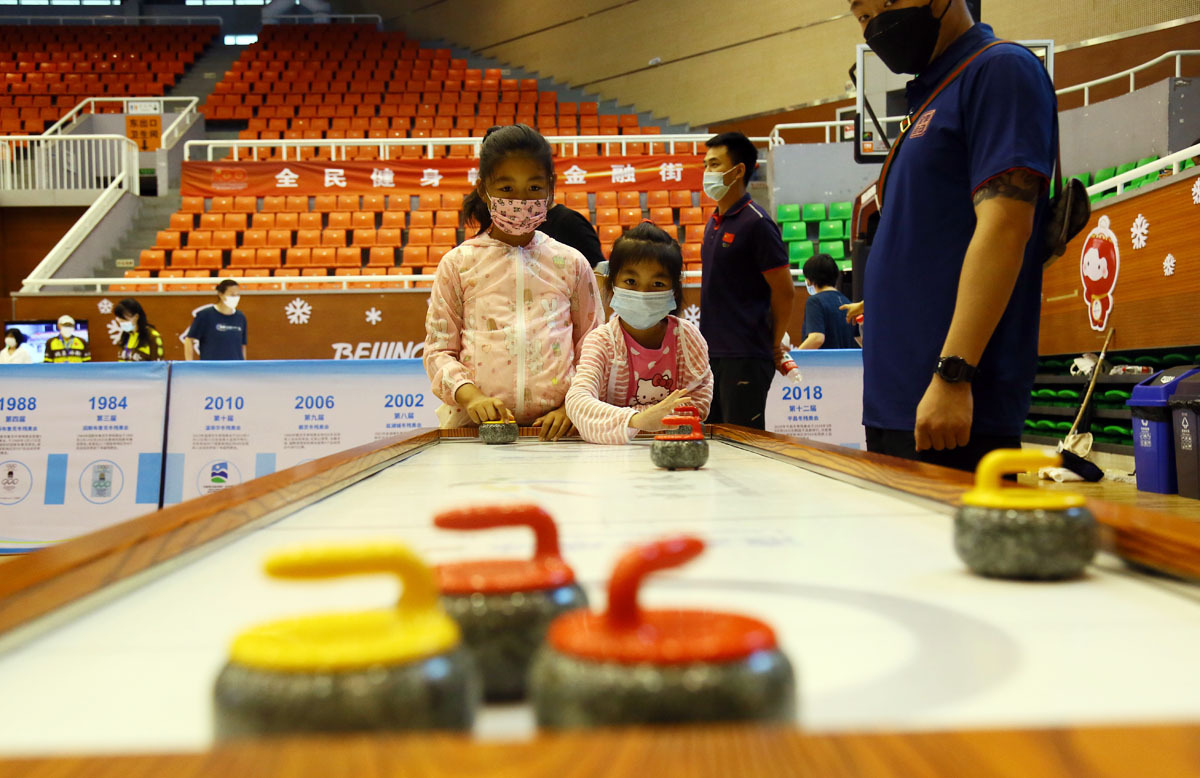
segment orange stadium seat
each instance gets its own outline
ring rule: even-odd
[[[618,204],[617,193],[612,191],[596,192],[595,203],[597,208],[604,207],[616,207]]]
[[[298,214],[298,230],[319,230],[323,228],[323,215],[319,212],[303,212]]]
[[[669,207],[654,207],[650,209],[650,220],[660,227],[670,226],[674,227],[674,219],[673,210]]]
[[[307,265],[311,263],[311,253],[309,248],[288,248],[286,252],[285,260],[287,265],[291,266],[296,265]]]
[[[410,211],[409,220],[409,228],[432,228],[434,221],[434,215],[432,211],[424,210]]]
[[[368,256],[368,265],[385,266],[392,266],[395,262],[395,246],[376,246],[371,247]]]
[[[343,247],[347,245],[346,231],[343,229],[327,229],[322,231],[321,236],[321,245],[324,247]]]
[[[208,231],[220,229],[224,228],[224,221],[225,213],[202,213],[199,219],[199,229]]]
[[[403,249],[403,257],[402,261],[404,265],[424,265],[427,259],[428,253],[428,246],[413,246],[410,240],[410,244]]]
[[[618,193],[618,206],[622,208],[641,208],[641,196],[639,192],[633,191],[622,191]]]
[[[688,208],[693,206],[693,197],[692,192],[685,190],[670,190],[670,205],[675,208]]]
[[[688,225],[697,224],[702,225],[707,222],[707,217],[702,208],[696,207],[686,207],[680,209],[679,220],[679,224],[684,225]]]
[[[381,228],[398,229],[403,229],[407,227],[406,212],[400,211],[384,211],[382,217]]]

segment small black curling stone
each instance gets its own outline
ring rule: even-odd
[[[1062,465],[1058,455],[1029,450],[998,450],[985,455],[977,470],[975,488],[964,496],[955,518],[954,543],[956,552],[972,572],[989,577],[1024,580],[1057,580],[1079,577],[1099,549],[1099,529],[1082,496],[1065,492],[1035,489],[1001,488],[1003,474]]]
[[[478,434],[479,438],[486,444],[504,444],[515,443],[519,436],[519,427],[516,421],[487,421],[480,424]]]
[[[641,579],[652,571],[682,564],[702,552],[702,541],[685,536],[633,549],[620,560],[609,583],[608,610],[601,614],[582,609],[556,618],[530,670],[530,693],[539,727],[555,729],[629,725],[735,721],[792,722],[795,716],[795,681],[792,666],[779,650],[773,629],[758,620],[734,614],[677,610],[642,611],[637,605],[637,594]]]
[[[697,469],[703,466],[708,458],[708,444],[704,437],[702,424],[697,409],[691,406],[680,406],[675,409],[675,415],[664,418],[662,423],[666,426],[679,426],[680,432],[656,435],[651,445],[651,459],[656,466],[670,470],[683,469]]]
[[[415,730],[470,730],[480,701],[481,683],[473,657],[462,644],[459,629],[439,606],[433,571],[404,546],[385,544],[312,549],[280,554],[267,561],[268,574],[288,578],[321,578],[364,573],[394,573],[402,580],[403,594],[396,607],[384,610],[310,615],[255,626],[235,638],[229,660],[216,679],[214,695],[215,730],[219,739],[289,733]]]
[[[547,512],[534,504],[460,509],[439,513],[434,524],[443,529],[468,530],[521,526],[532,528],[536,538],[533,559],[479,560],[440,565],[436,569],[444,608],[459,625],[466,645],[473,652],[482,675],[486,700],[510,700],[525,697],[528,667],[554,617],[587,606],[586,594],[575,582],[574,572],[560,556],[556,524]]]

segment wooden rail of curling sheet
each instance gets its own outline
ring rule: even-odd
[[[622,730],[544,735],[525,743],[480,743],[461,736],[443,735],[278,739],[221,745],[206,753],[117,757],[66,757],[0,760],[0,774],[32,778],[269,775],[308,776],[348,775],[509,776],[636,776],[650,774],[690,776],[776,776],[961,778],[964,774],[1032,778],[1142,775],[1165,778],[1200,776],[1200,726],[1179,726],[882,734],[807,735],[794,728],[726,726]],[[5,565],[0,582],[0,635],[252,523],[280,518],[445,439],[473,437],[475,430],[423,430],[341,452],[158,511],[29,555]],[[874,483],[949,507],[973,484],[969,473],[727,425],[706,427],[712,440],[727,442],[837,476]],[[1160,512],[1089,499],[1089,507],[1103,526],[1103,547],[1143,566],[1200,581],[1200,525]],[[537,436],[536,428],[523,428],[522,437]]]

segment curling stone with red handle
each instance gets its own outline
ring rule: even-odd
[[[531,528],[536,538],[533,559],[478,560],[444,564],[435,568],[445,609],[461,628],[464,641],[473,653],[484,677],[484,696],[491,701],[524,697],[528,666],[554,618],[566,612],[588,606],[585,594],[575,582],[574,572],[560,556],[557,529],[551,516],[535,504],[468,508],[443,512],[433,520],[442,529],[469,530],[522,526]]]
[[[778,648],[774,631],[762,621],[734,614],[705,611],[640,609],[636,600],[641,579],[653,571],[680,565],[701,553],[703,542],[687,536],[636,547],[620,559],[610,581],[606,613],[581,610],[561,616],[551,626],[545,644],[533,662],[530,674],[530,692],[538,724],[548,729],[667,723],[735,721],[790,722],[795,716],[795,681],[791,664]]]
[[[656,435],[651,445],[651,459],[656,466],[670,470],[683,469],[697,469],[703,466],[708,458],[708,444],[704,437],[702,423],[696,408],[692,406],[680,406],[675,409],[675,415],[663,419],[664,426],[678,426],[681,430],[677,433],[667,433]]]

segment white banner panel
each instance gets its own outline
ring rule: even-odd
[[[27,551],[88,533],[158,508],[162,468],[163,425],[167,394],[168,364],[84,364],[7,365],[0,369],[0,552]]]
[[[166,474],[163,504],[167,505],[207,494],[329,454],[424,427],[438,427],[435,411],[440,402],[433,396],[421,360],[364,360],[356,361],[291,360],[275,361],[174,363],[168,421]]]
[[[791,355],[801,372],[802,380],[797,384],[776,373],[768,398],[766,413],[766,429],[776,433],[859,449],[865,448],[865,433],[862,422],[863,372],[862,351],[857,349],[822,349],[818,350],[793,350]]]

